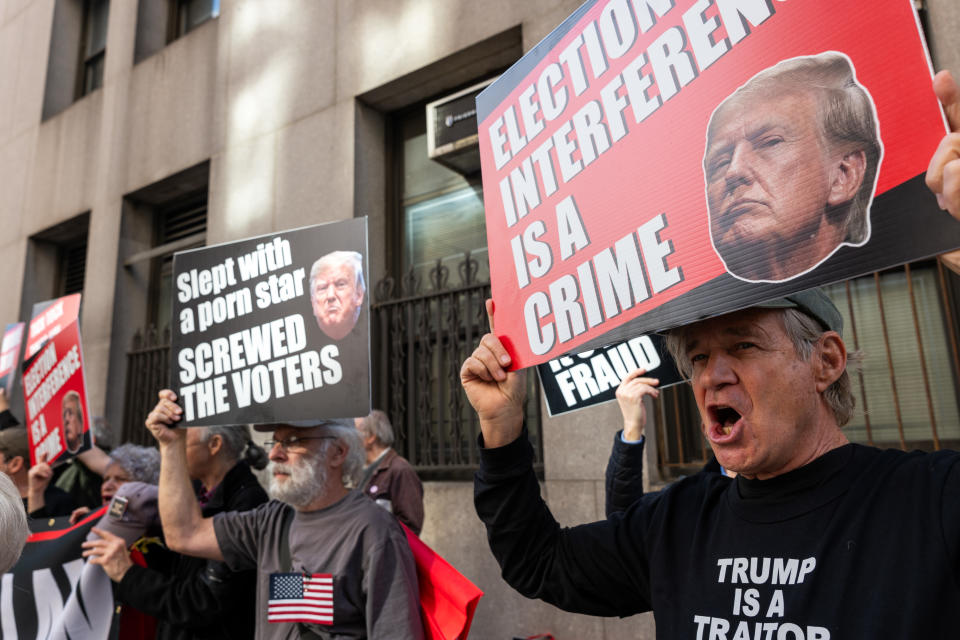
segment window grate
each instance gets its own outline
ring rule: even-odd
[[[87,240],[85,236],[81,242],[62,247],[61,252],[61,295],[68,295],[82,292],[84,286],[87,245]]]
[[[182,208],[168,210],[159,216],[158,225],[158,238],[157,245],[166,244],[193,235],[206,232],[207,226],[207,208],[205,200],[201,203]]]

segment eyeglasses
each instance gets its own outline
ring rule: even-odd
[[[325,435],[327,436],[290,436],[281,440],[267,440],[263,443],[268,449],[272,449],[275,445],[279,445],[282,450],[289,451],[295,448],[303,450],[307,449],[302,443],[308,440],[337,440],[337,436]]]

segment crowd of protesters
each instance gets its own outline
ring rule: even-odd
[[[953,451],[928,455],[878,451],[849,444],[840,430],[852,411],[841,314],[822,292],[810,290],[670,331],[670,351],[690,379],[718,465],[637,502],[645,397],[657,394],[656,381],[635,370],[617,393],[624,419],[611,461],[607,520],[562,530],[542,501],[523,424],[523,372],[509,371],[510,357],[495,333],[487,334],[460,371],[464,389],[479,418],[483,445],[474,501],[505,579],[522,593],[585,614],[623,616],[654,609],[660,635],[696,626],[697,636],[726,637],[731,621],[693,613],[726,605],[722,584],[754,582],[764,584],[772,557],[789,585],[814,584],[791,611],[818,621],[806,627],[807,637],[828,638],[830,629],[855,629],[849,637],[936,637],[958,601],[959,518],[953,501],[960,492],[960,460]],[[351,421],[329,419],[255,425],[270,435],[267,452],[254,445],[246,426],[176,428],[184,413],[173,391],[163,389],[145,422],[157,446],[120,445],[108,451],[84,441],[80,402],[64,402],[64,424],[74,424],[68,443],[71,462],[53,467],[43,457],[31,466],[27,434],[0,395],[0,564],[5,571],[17,560],[30,519],[68,516],[75,523],[109,503],[84,545],[83,555],[112,581],[121,607],[120,638],[423,638],[416,568],[401,522],[416,532],[423,526],[422,487],[409,465],[392,450],[393,433],[382,411]],[[948,135],[932,160],[926,180],[941,206],[960,219],[960,133]],[[949,76],[939,75],[934,84],[953,128],[960,128],[960,90]],[[291,589],[318,594],[309,620],[275,604]],[[736,637],[758,637],[769,628],[740,621]],[[269,485],[265,492],[250,469],[264,467],[269,458]],[[733,557],[746,539],[759,550],[756,558]],[[335,277],[320,272],[316,290],[337,290]],[[776,637],[801,637],[798,624],[784,622]],[[330,292],[329,314],[351,318]],[[900,607],[889,606],[887,585],[895,589]],[[769,610],[782,611],[783,601],[776,591]],[[850,560],[860,553],[875,559],[872,563]],[[838,544],[823,548],[821,536]]]
[[[319,420],[306,423],[257,425],[257,430],[273,433],[267,451],[254,443],[247,425],[174,429],[181,413],[172,391],[160,391],[160,400],[145,422],[158,446],[122,444],[111,449],[87,442],[68,461],[49,464],[43,456],[31,466],[29,439],[0,390],[0,497],[0,525],[6,537],[23,541],[29,522],[65,516],[72,525],[97,515],[82,555],[111,579],[117,613],[114,626],[119,638],[195,638],[316,637],[423,638],[416,569],[400,521],[419,534],[423,524],[423,488],[411,466],[391,448],[393,432],[387,415],[378,411],[353,421]],[[318,618],[317,625],[268,621],[268,599],[272,574],[322,575],[334,582],[329,618]],[[15,564],[21,544],[0,548],[0,563],[5,571]],[[270,463],[267,491],[253,473]]]

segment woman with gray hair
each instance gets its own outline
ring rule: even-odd
[[[109,454],[95,446],[84,453],[83,461],[86,466],[103,478],[100,491],[102,504],[109,503],[120,486],[128,482],[135,481],[156,485],[159,478],[160,462],[159,451],[153,447],[141,446],[127,443],[112,450]],[[92,511],[86,506],[75,509],[71,515],[71,523],[76,523]]]

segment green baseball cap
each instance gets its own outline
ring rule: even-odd
[[[795,293],[752,306],[751,308],[780,309],[794,308],[799,310],[819,321],[823,328],[836,332],[842,336],[843,326],[843,318],[839,311],[830,298],[819,288],[814,288]]]

